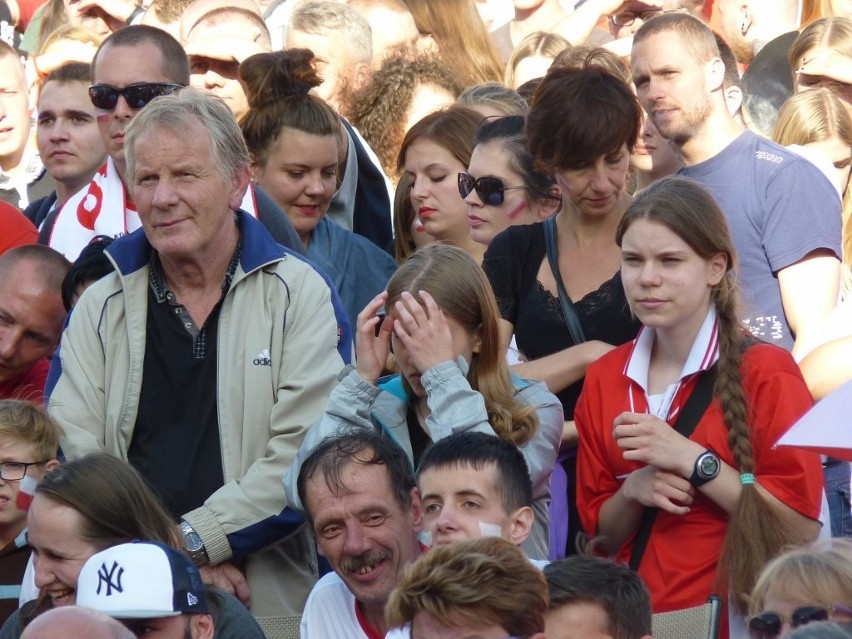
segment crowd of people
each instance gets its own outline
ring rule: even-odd
[[[850,462],[777,442],[822,398],[852,389],[852,6],[834,0],[0,0],[0,639],[78,637],[333,639],[338,638],[649,639],[655,616],[721,599],[718,638],[852,637]]]

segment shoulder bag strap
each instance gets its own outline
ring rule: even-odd
[[[694,430],[698,422],[709,406],[712,399],[714,386],[717,374],[716,364],[702,373],[691,394],[682,408],[673,429],[688,438]],[[651,530],[660,508],[647,507],[644,511],[642,520],[634,541],[629,561],[629,565],[632,570],[638,570],[640,564],[648,542]]]
[[[573,303],[568,296],[561,277],[558,264],[558,249],[556,235],[555,215],[543,221],[547,255],[557,286],[558,297],[567,327],[575,345],[585,342],[586,338],[576,310]]]

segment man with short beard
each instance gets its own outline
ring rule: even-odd
[[[335,571],[324,576],[313,589],[306,603],[301,624],[301,639],[336,637],[367,639],[386,635],[388,629],[385,617],[385,606],[404,569],[422,553],[417,535],[422,525],[421,501],[407,456],[395,443],[370,431],[362,430],[338,437],[333,436],[323,441],[302,463],[298,477],[298,495],[316,535],[319,554],[327,559]]]
[[[316,55],[317,72],[324,82],[311,92],[327,101],[344,117],[349,116],[349,99],[353,93],[367,85],[371,76],[372,46],[372,30],[365,17],[353,8],[337,2],[313,1],[300,4],[295,8],[291,17],[291,23],[285,37],[285,48],[308,48]]]
[[[698,19],[685,13],[662,14],[645,23],[635,34],[631,60],[632,72],[639,99],[662,136],[672,141],[679,152],[684,166],[680,173],[698,181],[716,198],[727,218],[739,258],[738,279],[747,299],[744,322],[754,336],[781,346],[800,357],[813,347],[823,324],[835,306],[839,289],[841,220],[839,195],[829,181],[813,164],[789,150],[747,131],[733,119],[726,106],[723,83],[725,71],[712,31]]]

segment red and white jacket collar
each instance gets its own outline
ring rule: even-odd
[[[660,417],[671,423],[675,420],[685,399],[681,391],[686,381],[690,380],[695,374],[709,369],[719,358],[719,342],[718,323],[715,309],[712,304],[697,334],[680,375],[678,382],[670,387],[666,395]],[[630,411],[635,412],[648,412],[648,376],[651,353],[656,334],[655,329],[643,326],[636,338],[622,373],[633,381],[630,391]]]

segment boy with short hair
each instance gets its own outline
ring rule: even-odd
[[[534,520],[532,490],[528,469],[523,456],[516,446],[495,436],[477,432],[464,432],[436,441],[424,452],[416,476],[422,499],[423,521],[427,545],[444,545],[452,542],[490,536],[501,537],[520,546],[529,536]]]
[[[33,403],[21,400],[0,400],[0,624],[17,609],[21,583],[30,554],[25,535],[26,516],[25,499],[19,499],[22,480],[40,480],[45,474],[58,466],[57,455],[61,430],[41,407]]]

